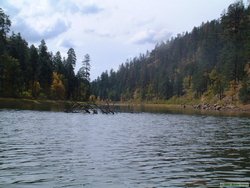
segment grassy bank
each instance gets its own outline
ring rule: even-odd
[[[119,102],[114,105],[118,106],[126,111],[137,112],[146,112],[167,113],[172,113],[191,114],[212,115],[234,116],[239,116],[250,117],[250,105],[243,105],[243,104],[235,106],[233,105],[229,105],[221,106],[220,110],[210,109],[206,108],[206,109],[201,106],[201,108],[196,108],[196,107],[201,104],[198,103],[194,104],[183,104],[163,103],[158,103],[160,102],[154,103],[147,102],[143,103],[127,102],[120,103],[122,102]]]
[[[38,99],[40,100],[33,99],[29,99],[11,98],[0,98],[0,108],[13,109],[33,110],[52,111],[62,111],[69,106],[73,102],[67,101],[60,101],[50,100]]]

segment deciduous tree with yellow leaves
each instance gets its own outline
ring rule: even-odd
[[[51,97],[54,99],[61,99],[61,100],[65,98],[65,89],[62,79],[63,81],[63,77],[62,75],[57,73],[58,72],[53,72],[53,79],[51,87]]]

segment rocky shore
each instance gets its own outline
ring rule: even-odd
[[[217,104],[211,104],[206,103],[202,104],[192,105],[193,109],[199,110],[212,111],[249,111],[250,109],[248,106],[248,105],[241,106],[237,106],[232,104],[223,105]]]

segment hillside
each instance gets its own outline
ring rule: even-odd
[[[82,66],[75,75],[74,69],[77,60],[75,52],[73,48],[69,48],[66,58],[61,56],[61,53],[58,51],[54,54],[48,50],[45,40],[41,39],[41,42],[37,49],[34,45],[29,46],[27,41],[23,39],[20,33],[15,34],[13,31],[11,35],[10,34],[11,21],[8,15],[5,14],[2,8],[0,8],[0,97],[9,98],[9,97],[16,98],[34,98],[60,100],[88,100],[90,95],[90,57],[87,53],[83,59]]]
[[[91,83],[92,93],[101,99],[110,99],[116,101],[126,101],[130,100],[137,101],[155,101],[184,99],[184,101],[190,102],[196,99],[209,102],[217,102],[221,100],[227,102],[241,101],[243,103],[250,103],[250,6],[245,7],[242,0],[230,5],[225,13],[222,14],[220,18],[209,22],[203,23],[198,27],[194,27],[192,31],[181,34],[174,38],[156,45],[152,51],[129,60],[125,63],[121,64],[117,71],[110,70],[102,73],[101,76]]]

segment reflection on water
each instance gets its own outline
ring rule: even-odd
[[[132,114],[124,113],[113,115],[92,115],[65,113],[26,111],[5,111],[0,111],[0,187],[186,187],[194,187],[199,184],[209,187],[218,187],[220,182],[233,181],[250,182],[250,118],[194,116],[167,114],[136,113]]]

